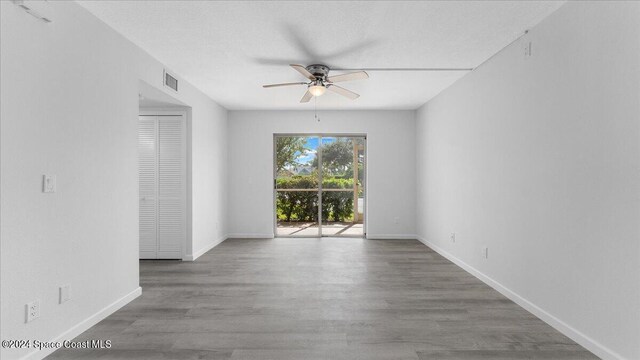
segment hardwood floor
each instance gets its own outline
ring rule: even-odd
[[[367,240],[348,238],[298,239],[229,239],[194,262],[164,261],[140,261],[140,280],[143,291],[141,296],[80,336],[76,340],[100,339],[112,341],[112,348],[100,350],[59,350],[49,357],[53,359],[372,359],[591,359],[595,356],[474,277],[415,240]]]

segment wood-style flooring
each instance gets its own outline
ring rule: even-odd
[[[140,261],[141,296],[81,335],[76,340],[112,340],[112,348],[101,350],[57,350],[50,359],[417,359],[592,359],[596,357],[574,342],[483,283],[416,240],[369,240],[346,238],[300,239],[281,238],[277,239],[229,239],[193,262],[167,261]]]

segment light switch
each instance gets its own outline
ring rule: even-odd
[[[56,191],[56,175],[45,175],[47,174],[43,175],[43,192],[46,193],[55,193]]]

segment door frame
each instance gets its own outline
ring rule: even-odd
[[[365,133],[273,133],[272,154],[272,175],[271,184],[272,188],[273,214],[273,223],[274,237],[293,238],[313,238],[332,237],[355,238],[366,238],[367,232],[368,204],[368,191],[367,187],[368,173],[368,145],[367,147],[368,135]],[[319,180],[318,192],[319,196],[318,203],[318,235],[278,235],[277,230],[277,191],[275,183],[277,177],[276,154],[276,137],[317,137],[321,146],[323,137],[355,137],[364,138],[364,165],[363,188],[364,195],[363,200],[363,235],[323,235],[322,232],[322,174],[322,151],[318,151],[319,176]]]
[[[185,239],[181,243],[181,258],[175,259],[185,261],[187,254],[187,249],[190,242],[192,230],[191,225],[191,182],[190,171],[191,167],[190,144],[190,123],[187,109],[155,108],[140,108],[138,112],[138,117],[143,116],[155,116],[159,117],[166,116],[182,116],[184,133],[182,150],[184,158],[184,176],[185,184],[184,189],[185,209],[183,219],[185,226]],[[138,199],[140,199],[139,188],[138,183]]]

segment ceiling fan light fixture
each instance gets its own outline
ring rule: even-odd
[[[307,89],[299,103],[308,103],[314,97],[322,96],[328,89],[337,94],[353,100],[357,99],[360,95],[334,84],[334,82],[340,82],[363,79],[368,79],[368,74],[364,71],[360,71],[334,76],[329,76],[329,66],[318,64],[306,66],[294,64],[289,65],[310,81],[306,82],[295,82],[263,85],[263,88],[270,88],[288,86],[306,85]]]
[[[315,85],[311,85],[308,89],[311,94],[316,97],[323,95],[326,91],[326,87],[323,85],[316,84]]]

